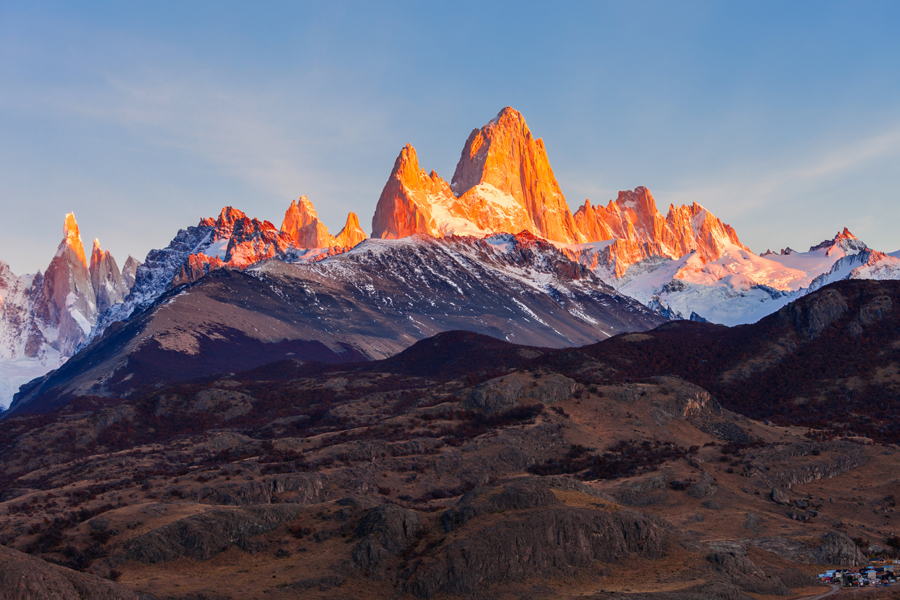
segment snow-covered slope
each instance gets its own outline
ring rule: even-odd
[[[897,258],[868,249],[864,243],[845,229],[832,239],[812,247],[806,252],[797,252],[787,248],[777,254],[769,252],[759,256],[742,247],[726,244],[720,259],[704,262],[697,252],[674,260],[652,259],[633,264],[620,279],[607,276],[607,280],[621,292],[631,296],[670,318],[700,319],[727,325],[751,323],[777,310],[791,301],[832,282],[849,278],[890,279],[900,278]]]

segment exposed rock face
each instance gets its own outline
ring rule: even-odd
[[[443,519],[454,532],[450,539],[435,552],[432,559],[417,566],[406,584],[406,590],[419,596],[429,598],[440,592],[452,594],[476,594],[483,586],[535,576],[558,576],[574,573],[596,562],[617,562],[634,555],[652,559],[664,556],[667,535],[664,525],[655,519],[629,511],[608,512],[604,510],[566,507],[557,499],[545,482],[515,481],[496,490],[483,489],[464,496],[453,516]],[[492,510],[505,511],[502,519],[488,519],[477,523],[466,516],[490,515]]]
[[[129,255],[121,270],[123,281],[129,293],[135,284],[137,269],[141,266],[141,262]]]
[[[832,289],[824,290],[807,303],[794,303],[786,307],[779,312],[779,316],[791,319],[796,327],[805,337],[816,338],[827,328],[847,311],[848,307],[846,299],[839,291]]]
[[[749,558],[743,546],[738,543],[722,543],[706,558],[715,571],[743,591],[760,594],[783,596],[791,596],[791,591],[780,579],[766,575],[765,571],[753,563]]]
[[[6,405],[21,384],[54,368],[71,355],[87,339],[100,311],[123,300],[128,289],[111,254],[101,250],[96,240],[89,269],[75,216],[71,213],[66,215],[62,240],[53,259],[44,273],[16,277],[5,263],[0,262],[0,361],[9,361],[4,367],[4,377],[0,378],[0,406]]]
[[[300,506],[294,505],[249,507],[242,510],[215,510],[184,518],[134,538],[124,545],[124,554],[127,559],[148,563],[162,562],[184,557],[207,561],[232,545],[245,550],[251,549],[251,538],[273,530],[279,525],[296,517]]]
[[[476,386],[467,396],[464,406],[469,410],[480,410],[487,414],[492,414],[508,410],[519,404],[534,404],[539,403],[551,405],[567,400],[575,390],[577,385],[575,381],[566,377],[556,374],[550,374],[541,379],[540,385],[528,390],[527,381],[521,374],[512,374],[493,379]]]
[[[41,294],[44,301],[35,307],[39,319],[57,330],[59,340],[57,349],[65,356],[71,355],[79,343],[85,339],[90,331],[97,314],[96,299],[77,226],[73,214],[68,214],[64,231],[65,237],[61,243],[43,278]]]
[[[395,556],[412,544],[421,525],[421,521],[418,513],[393,504],[385,504],[372,509],[365,515],[354,533],[354,537],[363,538],[354,548],[352,554],[355,565],[368,570],[378,570],[391,556]]]
[[[397,239],[419,233],[434,235],[441,235],[438,225],[432,215],[433,206],[443,206],[452,205],[455,199],[451,187],[433,172],[429,176],[419,166],[416,150],[408,143],[401,151],[395,162],[392,172],[380,196],[372,220],[372,236],[376,238]]]
[[[671,205],[665,218],[658,212],[655,201],[647,188],[639,187],[632,191],[623,191],[605,207],[600,205],[592,206],[589,200],[574,213],[575,222],[588,241],[594,241],[614,239],[604,256],[597,258],[610,266],[617,277],[623,276],[627,267],[652,256],[679,258],[695,250],[704,262],[720,259],[727,244],[749,251],[739,240],[733,228],[723,222],[699,204],[677,206]]]
[[[4,546],[0,546],[0,597],[4,600],[82,600],[86,598],[98,600],[139,600],[139,595],[120,585],[87,573],[82,573],[52,564]]]
[[[507,107],[492,121],[480,130],[473,131],[465,145],[450,186],[433,171],[429,174],[420,168],[414,147],[407,145],[400,153],[379,200],[373,220],[373,237],[392,239],[423,233],[439,237],[454,234],[486,235],[501,232],[517,233],[527,231],[551,240],[570,243],[584,240],[576,228],[569,209],[550,168],[542,140],[533,138],[521,114]]]
[[[272,223],[249,218],[241,211],[232,207],[224,207],[216,220],[209,218],[201,221],[198,228],[209,230],[204,250],[192,253],[188,256],[173,279],[172,285],[176,286],[192,282],[212,271],[225,266],[243,268],[261,261],[283,254],[292,244],[293,240],[288,233],[277,230]],[[291,206],[297,208],[296,202]]]
[[[466,142],[451,182],[452,190],[463,198],[466,193],[484,183],[511,197],[523,210],[528,219],[520,228],[554,241],[574,243],[583,239],[578,230],[551,168],[542,139],[534,139],[521,113],[507,106],[489,123],[479,130],[473,130]]]
[[[300,248],[323,248],[335,245],[334,237],[330,235],[326,226],[319,220],[313,205],[306,196],[300,196],[299,201],[293,201],[287,210],[282,224],[281,231],[289,236],[294,245]]]
[[[92,285],[96,298],[96,305],[97,311],[101,312],[111,306],[122,302],[129,292],[129,288],[110,252],[102,250],[98,238],[94,242],[89,271]]]
[[[347,218],[346,224],[335,238],[334,245],[346,248],[353,248],[367,238],[367,234],[362,230],[356,213],[350,212]]]
[[[507,106],[496,118],[479,130],[474,130],[467,140],[450,185],[433,172],[427,174],[419,165],[415,150],[408,144],[400,153],[379,200],[373,220],[373,237],[394,239],[420,233],[441,237],[452,234],[488,235],[492,233],[528,231],[549,240],[565,243],[576,243],[615,240],[604,248],[602,256],[592,253],[593,268],[603,265],[620,278],[630,265],[651,257],[679,258],[695,250],[704,262],[719,259],[727,244],[746,251],[734,230],[696,203],[690,206],[671,206],[665,219],[658,211],[652,195],[643,187],[623,192],[606,206],[592,206],[588,200],[573,216],[554,176],[542,140],[534,138],[521,114]],[[574,259],[581,251],[572,249]]]
[[[819,564],[825,564],[843,567],[853,567],[866,564],[866,557],[860,550],[849,536],[840,532],[830,532],[822,536],[822,541],[818,546],[814,547],[794,539],[779,537],[767,537],[752,539],[750,543],[765,550],[797,562]]]

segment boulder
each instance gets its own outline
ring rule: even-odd
[[[787,494],[783,491],[779,489],[773,489],[770,493],[770,499],[777,504],[786,505],[790,505],[790,499]]]

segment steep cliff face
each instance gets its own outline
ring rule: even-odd
[[[294,245],[300,248],[323,248],[335,245],[334,237],[330,235],[326,226],[319,220],[313,205],[306,196],[300,196],[299,201],[293,201],[287,210],[282,224],[281,231],[289,236]]]
[[[137,269],[141,266],[141,262],[129,255],[122,268],[121,272],[123,280],[128,291],[130,292],[134,285],[136,278]]]
[[[335,246],[346,248],[352,248],[366,239],[367,235],[362,229],[359,223],[358,216],[351,211],[348,215],[345,225],[335,238]]]
[[[703,262],[718,260],[729,245],[748,250],[740,241],[733,228],[723,222],[699,204],[677,206],[671,205],[665,218],[658,212],[655,200],[647,188],[639,187],[632,191],[623,191],[605,207],[601,205],[593,206],[588,201],[575,212],[574,219],[579,229],[589,241],[616,239],[615,243],[610,246],[604,261],[617,278],[623,276],[628,266],[653,256],[676,259],[695,251]]]
[[[534,139],[521,113],[507,106],[490,122],[479,130],[473,130],[467,140],[451,182],[452,191],[461,196],[483,184],[490,185],[501,193],[509,196],[522,208],[527,219],[521,223],[522,227],[549,240],[568,243],[585,241],[574,222],[571,212],[552,171],[542,139]]]
[[[401,151],[396,160],[390,176],[379,198],[372,220],[372,234],[373,238],[397,239],[420,233],[437,236],[441,236],[441,230],[432,213],[436,210],[451,213],[449,209],[455,202],[455,198],[449,185],[432,171],[430,175],[420,168],[416,152],[408,143]]]
[[[171,285],[175,286],[192,282],[213,270],[226,266],[243,268],[261,261],[281,255],[295,242],[290,230],[295,234],[307,230],[311,222],[303,223],[310,215],[294,201],[286,216],[289,231],[279,231],[271,222],[248,218],[245,213],[230,206],[223,208],[217,219],[203,218],[196,229],[206,234],[188,256],[177,266]],[[309,208],[314,219],[315,212],[310,203]]]
[[[56,330],[56,349],[65,356],[70,356],[76,348],[89,334],[98,313],[94,290],[77,224],[72,213],[66,216],[64,238],[43,277],[40,300],[35,307],[36,317],[47,327]]]
[[[122,302],[129,292],[129,287],[122,275],[114,258],[110,252],[102,250],[98,239],[95,239],[92,252],[89,272],[92,286],[96,300],[97,311],[101,312],[111,306]]]
[[[553,241],[575,243],[586,239],[578,230],[550,167],[542,141],[533,137],[520,113],[507,107],[496,118],[479,130],[473,131],[466,143],[452,181],[449,185],[433,171],[429,174],[420,168],[415,150],[410,144],[402,149],[379,199],[373,219],[373,237],[395,239],[418,233],[439,237],[451,235],[486,235],[503,232],[512,233],[527,231]]]

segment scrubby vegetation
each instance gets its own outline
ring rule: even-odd
[[[572,445],[566,454],[558,459],[549,459],[542,463],[532,465],[527,469],[530,473],[543,476],[569,474],[577,475],[582,480],[614,479],[633,476],[655,470],[661,465],[667,462],[685,458],[696,452],[698,448],[685,449],[674,444],[665,442],[644,440],[640,442],[630,441],[621,441],[611,445],[603,454],[592,454],[593,449],[578,445]]]

